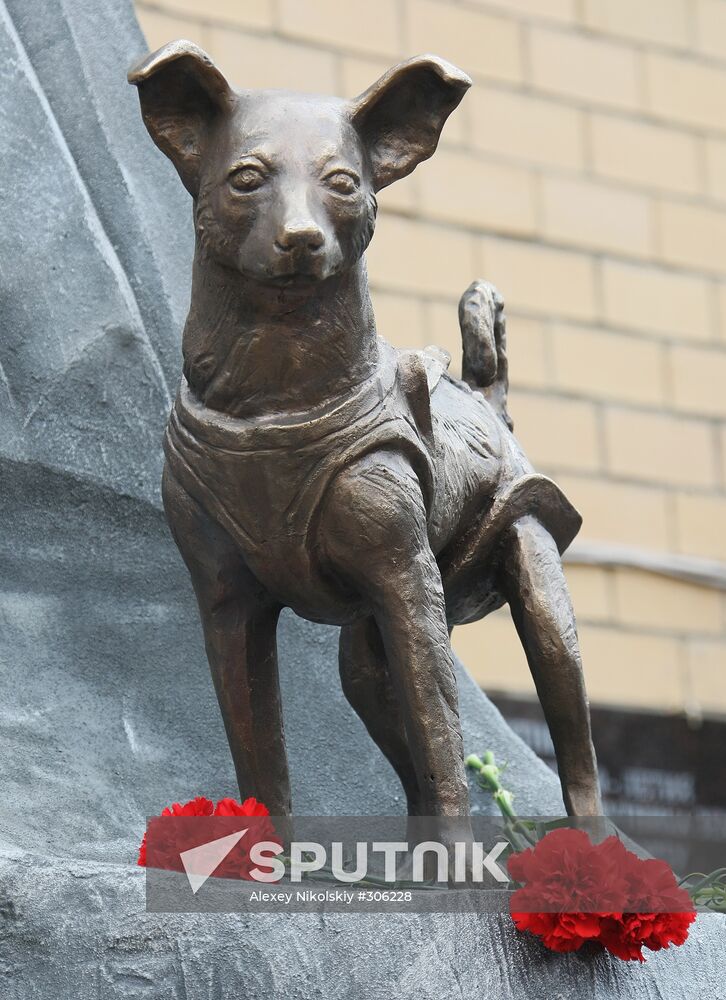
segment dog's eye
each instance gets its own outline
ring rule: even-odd
[[[325,183],[336,193],[347,195],[353,194],[357,190],[358,184],[357,178],[345,171],[334,171],[324,178]]]
[[[258,168],[251,165],[247,165],[236,170],[229,178],[229,182],[232,187],[237,190],[246,192],[255,190],[261,186],[265,181],[265,174]]]

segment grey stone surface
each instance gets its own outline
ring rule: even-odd
[[[701,918],[684,949],[651,957],[644,969],[623,965],[602,955],[554,956],[514,932],[508,918],[410,915],[164,916],[144,912],[144,873],[133,864],[145,817],[177,797],[234,794],[233,771],[208,676],[190,584],[158,510],[160,437],[178,367],[179,330],[188,289],[189,207],[168,165],[143,134],[132,89],[124,84],[125,67],[144,47],[128,3],[118,0],[0,0],[0,50],[3,210],[0,243],[2,334],[0,338],[0,721],[0,996],[9,1000],[113,998],[368,998],[473,996],[562,999],[722,997],[724,924],[720,918]],[[399,813],[404,808],[397,781],[342,697],[336,675],[336,631],[285,616],[280,632],[281,662],[296,811],[303,813]],[[492,749],[510,765],[506,776],[522,812],[561,812],[557,781],[512,733],[461,668],[459,672],[466,750]],[[473,807],[487,811],[492,805],[476,790]]]
[[[180,369],[179,333],[188,295],[188,281],[181,281],[191,255],[190,204],[170,175],[174,170],[150,145],[138,113],[136,94],[125,82],[126,63],[145,48],[129,4],[80,0],[28,4],[18,0],[0,4],[0,52],[3,212],[0,240],[2,275],[2,336],[0,340],[0,454],[65,468],[141,497],[157,497],[161,457],[158,444]]]
[[[364,1000],[440,1000],[454,998],[501,1000],[688,1000],[724,997],[722,963],[710,920],[696,925],[687,943],[676,952],[658,952],[640,968],[593,954],[566,956],[546,952],[516,933],[508,920],[467,914],[427,917],[335,914],[287,916],[157,915],[144,913],[143,874],[126,866],[106,864],[78,865],[64,860],[54,863],[23,856],[0,858],[0,883],[15,907],[4,901],[6,934],[0,952],[6,973],[4,997],[26,1000],[78,1000],[92,997],[167,1000],[208,1000],[212,998]],[[8,961],[8,944],[16,948]]]
[[[128,57],[142,54],[147,48],[129,3],[100,3],[96,0],[58,0],[40,5],[22,0],[5,0],[21,43],[81,181],[93,205],[95,215],[125,275],[145,332],[167,383],[174,387],[179,377],[178,335],[188,307],[188,282],[179,282],[179,275],[187,270],[193,242],[190,199],[178,184],[172,165],[152,148],[140,118],[136,91],[124,83]]]

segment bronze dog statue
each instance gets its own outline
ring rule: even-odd
[[[376,335],[363,255],[374,231],[377,191],[406,175],[434,153],[444,122],[472,83],[465,74],[438,57],[421,56],[396,66],[353,102],[274,91],[234,91],[206,54],[191,42],[177,41],[142,60],[128,75],[139,90],[143,119],[155,143],[171,159],[194,202],[196,244],[190,309],[183,336],[183,379],[165,437],[164,505],[173,534],[191,575],[203,622],[207,653],[242,795],[255,795],[280,817],[290,815],[291,801],[276,662],[276,625],[283,606],[313,621],[341,625],[340,668],[344,693],[403,782],[410,815],[465,816],[470,812],[450,639],[451,627],[480,618],[508,601],[554,741],[566,809],[577,816],[600,813],[598,782],[575,623],[559,557],[580,527],[580,517],[553,482],[534,473],[514,438],[506,411],[507,372],[502,301],[490,284],[475,282],[462,297],[463,382],[447,374],[448,355],[436,349],[397,351]]]

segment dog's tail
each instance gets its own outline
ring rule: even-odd
[[[506,352],[506,335],[503,299],[497,289],[489,282],[478,279],[469,286],[459,301],[459,320],[463,345],[462,378],[471,388],[482,393],[509,428],[513,430],[513,423],[507,411],[508,367]]]

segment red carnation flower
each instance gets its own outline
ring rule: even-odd
[[[626,910],[619,920],[608,919],[603,921],[600,939],[604,947],[616,956],[624,959],[644,961],[642,947],[657,951],[670,946],[683,944],[688,936],[688,929],[696,916],[689,893],[679,887],[672,871],[665,861],[654,859],[642,859],[626,849],[616,838],[612,837],[599,846],[604,849],[613,841],[619,845],[626,888]]]
[[[165,807],[160,814],[162,817],[173,816],[203,816],[212,815],[215,806],[212,801],[202,796],[198,796],[183,805],[174,802],[170,807]],[[147,835],[145,831],[139,850],[137,865],[146,867],[147,862]],[[173,851],[174,856],[178,856],[178,851]],[[182,870],[178,867],[172,870]]]
[[[238,878],[251,880],[250,871],[257,866],[261,872],[268,872],[272,870],[262,865],[255,866],[251,861],[249,855],[250,848],[256,843],[268,841],[281,846],[281,842],[271,821],[264,819],[269,816],[269,811],[264,804],[251,797],[240,803],[230,798],[224,798],[218,801],[214,811],[214,816],[244,816],[255,817],[256,821],[251,827],[253,835],[244,837],[214,873],[216,877]]]
[[[610,952],[617,957],[626,960],[646,961],[642,952],[643,946],[652,951],[657,951],[672,945],[679,946],[687,940],[689,926],[696,918],[695,910],[688,912],[638,913],[625,913],[620,920],[606,919],[602,920],[599,942]]]
[[[231,798],[224,798],[219,800],[214,808],[214,815],[229,816],[270,816],[269,811],[265,805],[254,798],[250,797],[240,804],[235,800]]]
[[[162,810],[161,814],[150,821],[154,825],[153,852],[153,867],[173,871],[184,871],[179,853],[195,845],[188,843],[177,824],[167,825],[158,821],[167,818],[202,817],[212,816],[227,817],[249,817],[253,820],[247,833],[212,874],[217,877],[250,879],[250,870],[254,867],[249,856],[249,851],[254,844],[267,840],[280,846],[281,842],[269,817],[269,811],[264,804],[251,797],[240,803],[231,798],[220,799],[216,805],[209,799],[199,796],[184,804],[174,803]],[[137,862],[139,866],[147,867],[147,833],[145,833],[140,846]],[[183,832],[188,835],[189,831],[186,827]],[[264,866],[260,865],[262,871],[266,870]],[[226,829],[222,833],[232,832]]]
[[[643,961],[642,947],[654,950],[682,944],[688,936],[688,928],[696,916],[688,893],[678,887],[672,871],[664,861],[641,859],[627,849],[615,836],[594,846],[584,831],[562,828],[548,833],[535,847],[511,856],[508,863],[509,873],[524,886],[513,893],[510,902],[512,917],[518,930],[534,932],[550,950],[564,952],[577,950],[587,941],[594,941],[621,959]]]
[[[515,880],[528,886],[527,890],[517,890],[512,899],[512,903],[527,903],[522,908],[531,912],[536,903],[536,910],[557,913],[581,911],[587,913],[622,910],[625,886],[618,857],[613,851],[596,851],[585,831],[563,828],[548,833],[535,847],[511,856],[508,862],[509,871]]]
[[[600,933],[600,917],[596,914],[581,913],[525,912],[512,912],[513,921],[519,931],[528,931],[540,937],[546,947],[556,952],[569,952],[578,950],[588,940],[597,939]]]

